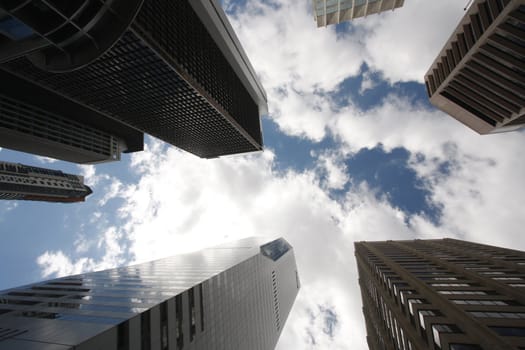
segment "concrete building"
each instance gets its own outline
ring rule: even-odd
[[[124,350],[237,349],[241,350],[274,349],[299,289],[299,281],[293,250],[283,238],[269,242],[250,238],[193,253],[166,258],[142,264],[71,276],[11,289],[0,293],[0,349],[43,349],[47,350],[84,349]]]
[[[84,184],[83,177],[76,175],[66,174],[61,171],[18,164],[5,162],[0,162],[0,199],[17,200],[25,200],[68,203],[75,202],[83,202],[87,196],[91,194],[92,190]]]
[[[355,253],[357,261],[364,313],[368,335],[367,340],[371,350],[384,350],[397,349],[410,350],[435,349],[458,350],[525,349],[525,252],[451,239],[432,240],[365,242],[355,243]]]
[[[365,17],[371,14],[374,14],[386,11],[391,11],[404,5],[404,0],[313,0],[313,10],[314,18],[317,23],[317,27],[325,27],[331,24],[337,24],[346,21],[353,20],[354,18]]]
[[[110,2],[86,0],[65,1],[45,0],[22,1],[0,1],[0,146],[80,163],[117,160],[121,151],[133,152],[142,150],[144,132],[196,155],[207,158],[261,150],[263,141],[259,115],[267,112],[266,94],[234,32],[217,0],[115,0]]]
[[[484,134],[516,130],[525,125],[525,52],[525,0],[475,0],[435,60],[425,76],[426,88],[432,104],[480,134]]]

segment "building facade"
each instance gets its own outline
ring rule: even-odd
[[[84,184],[83,177],[78,175],[66,174],[61,171],[6,162],[0,162],[0,199],[17,200],[25,200],[68,203],[75,202],[83,202],[87,196],[91,194],[92,190]]]
[[[299,281],[293,250],[283,238],[269,242],[250,238],[196,252],[131,266],[71,276],[11,289],[0,293],[0,349],[34,349],[57,350],[73,349],[142,350],[218,349],[231,350],[274,349],[299,288]]]
[[[432,240],[365,242],[355,242],[355,249],[367,331],[367,339],[370,349],[401,349],[405,350],[428,349],[460,350],[525,349],[525,252],[451,239]]]
[[[325,27],[331,24],[337,24],[346,21],[353,20],[354,18],[365,17],[371,14],[374,14],[386,11],[391,11],[404,5],[404,0],[313,0],[313,10],[314,18],[317,23],[317,27]]]
[[[480,134],[484,134],[516,130],[523,127],[525,123],[525,70],[523,62],[525,61],[525,0],[475,0],[429,69],[425,77],[426,88],[432,104]]]
[[[160,0],[115,0],[110,2],[87,0],[69,1],[0,1],[0,78],[5,89],[0,89],[0,146],[30,152],[44,149],[40,154],[65,160],[80,162],[93,162],[118,158],[119,150],[128,152],[141,151],[144,132],[199,156],[207,158],[261,150],[263,145],[260,115],[267,112],[266,94],[225,14],[217,0],[180,1]],[[86,149],[98,148],[109,149],[109,157],[86,155]],[[39,124],[41,115],[60,121],[60,125]],[[104,134],[94,141],[90,134]],[[6,138],[13,132],[17,132],[16,137]],[[27,138],[19,141],[22,134]]]

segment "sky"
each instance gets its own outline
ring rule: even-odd
[[[353,245],[354,241],[450,237],[524,250],[525,200],[525,162],[520,161],[525,147],[524,132],[518,132],[481,136],[428,104],[422,77],[462,17],[466,0],[407,0],[401,9],[333,26],[317,29],[309,0],[223,0],[223,6],[268,95],[269,113],[262,121],[266,151],[205,161],[147,136],[145,151],[123,156],[122,161],[92,166],[81,166],[1,149],[0,159],[52,168],[83,175],[94,191],[84,204],[59,204],[0,201],[0,289],[54,277],[141,262],[190,251],[249,236],[284,237],[293,245],[302,285],[276,349],[366,349],[366,336]]]

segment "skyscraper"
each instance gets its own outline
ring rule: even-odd
[[[86,196],[90,195],[92,191],[88,186],[84,185],[82,176],[66,174],[61,171],[5,162],[0,162],[0,199],[41,201],[69,203],[74,202],[84,202]]]
[[[521,0],[475,0],[435,60],[425,76],[426,88],[432,104],[474,130],[481,134],[511,131],[522,127],[525,123],[525,69],[523,63],[525,59],[525,32],[523,28],[525,24],[525,2]]]
[[[250,238],[197,252],[130,266],[66,277],[3,291],[0,295],[0,349],[44,349],[49,350],[82,349],[129,350],[187,349],[274,349],[299,288],[299,280],[292,248],[283,238],[266,243],[260,239]]]
[[[147,133],[196,155],[208,158],[263,149],[260,114],[267,111],[266,94],[235,34],[217,0],[115,0],[110,2],[98,0],[60,1],[56,0],[0,1],[0,80],[0,146],[36,153],[45,145],[43,155],[78,162],[91,162],[118,158],[120,150],[131,152],[142,150],[142,133]],[[7,137],[14,131],[17,137]]]
[[[370,349],[443,349],[458,350],[525,349],[525,252],[451,239],[431,240],[370,242],[354,243],[363,302],[363,309],[368,335],[367,339]]]
[[[314,18],[317,23],[317,27],[324,27],[331,24],[335,24],[361,17],[365,17],[369,15],[391,10],[403,6],[405,0],[313,0],[313,10]]]

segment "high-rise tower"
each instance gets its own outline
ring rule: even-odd
[[[267,111],[266,94],[234,32],[217,0],[176,1],[166,0],[48,0],[12,1],[0,1],[0,146],[77,162],[93,162],[117,159],[121,151],[134,152],[142,149],[142,133],[146,133],[201,157],[211,158],[231,154],[262,150],[262,137],[260,114]]]
[[[299,289],[299,280],[292,247],[282,238],[270,242],[250,238],[193,253],[171,257],[137,265],[66,277],[7,290],[0,293],[0,349],[44,349],[48,350],[85,349],[125,350],[236,349],[274,349]]]
[[[475,0],[435,60],[425,76],[426,88],[432,104],[480,134],[484,134],[515,130],[525,125],[525,29],[525,0]]]
[[[63,173],[62,171],[6,162],[0,162],[0,199],[19,200],[27,200],[68,203],[85,201],[85,197],[91,194],[92,190],[84,184],[82,176]]]
[[[404,0],[313,0],[313,8],[314,18],[317,23],[317,27],[324,27],[331,24],[336,24],[356,18],[362,17],[386,11],[391,11],[404,5]]]
[[[434,349],[458,350],[525,349],[525,252],[451,239],[433,240],[366,242],[355,243],[356,254],[363,305],[370,349],[404,349],[411,350]]]

